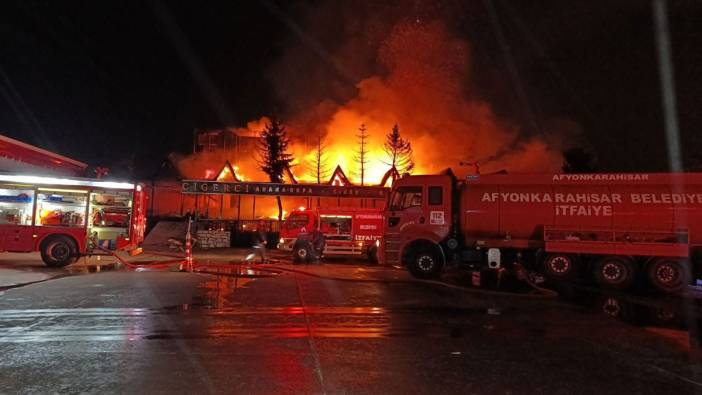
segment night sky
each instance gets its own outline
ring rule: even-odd
[[[467,39],[471,47],[471,87],[502,116],[522,125],[541,125],[545,119],[570,119],[582,129],[578,144],[594,149],[603,171],[665,171],[667,163],[651,5],[648,1],[550,1],[527,2],[510,0],[370,2],[288,1],[263,0],[247,2],[3,1],[0,21],[0,133],[43,147],[94,165],[110,166],[118,172],[130,161],[136,162],[137,176],[147,175],[171,151],[186,152],[191,149],[193,129],[243,124],[262,115],[276,114],[283,118],[307,101],[346,100],[354,94],[354,82],[379,71],[373,53],[379,44],[370,37],[366,48],[360,48],[357,63],[344,68],[352,72],[341,75],[324,56],[347,42],[345,27],[368,20],[371,13],[379,13],[389,26],[400,19],[443,20],[455,35]],[[692,168],[702,151],[699,126],[702,121],[702,1],[672,1],[669,6],[680,127],[688,168]],[[294,62],[304,65],[299,79],[281,70]],[[510,62],[504,57],[506,44],[516,73],[510,74]],[[313,76],[317,83],[313,89],[306,88]],[[495,20],[504,39],[500,46]],[[495,19],[488,13],[488,4],[493,5]],[[296,89],[280,90],[282,84]]]

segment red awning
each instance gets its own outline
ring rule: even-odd
[[[5,136],[0,135],[0,171],[11,172],[23,171],[27,172],[46,171],[54,173],[77,176],[82,176],[88,165],[70,158],[36,147]]]

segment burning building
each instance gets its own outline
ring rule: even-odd
[[[332,91],[322,88],[333,83],[319,79],[317,74],[298,64],[309,58],[298,52],[305,50],[293,45],[273,69],[275,76],[272,82],[285,107],[281,117],[290,137],[289,152],[294,159],[283,178],[286,184],[302,183],[386,186],[397,170],[391,165],[385,143],[389,132],[397,125],[403,137],[412,144],[414,173],[431,174],[466,162],[474,165],[456,169],[459,176],[472,172],[479,164],[481,172],[488,173],[506,169],[513,173],[551,171],[558,169],[562,163],[563,138],[555,135],[577,134],[577,126],[561,121],[544,121],[540,130],[531,130],[496,114],[489,103],[482,99],[471,80],[471,47],[465,39],[458,37],[440,20],[398,19],[380,33],[372,26],[354,24],[348,29],[360,31],[341,40],[339,49],[329,48],[329,59],[335,70],[351,88],[343,95],[324,95]],[[186,156],[173,155],[164,169],[177,173],[174,180],[230,180],[234,182],[265,182],[269,179],[261,170],[256,158],[256,147],[259,134],[271,120],[264,116],[240,127],[195,131],[193,154]],[[180,193],[178,181],[168,186],[169,199],[161,205],[162,192],[155,193],[152,214],[159,215],[197,213],[200,217],[236,219],[254,219],[277,216],[277,208],[271,196],[185,195]],[[301,206],[376,206],[381,203],[373,199],[339,199],[308,197],[284,197],[283,204],[286,211]],[[353,74],[343,71],[360,56],[368,59],[373,66]],[[349,54],[348,48],[362,48],[354,42],[354,37],[374,37],[374,43]],[[358,132],[362,126],[366,132],[364,160],[359,160]],[[165,190],[156,185],[154,191]],[[313,166],[323,161],[323,166]]]
[[[238,158],[242,156],[253,155],[255,152],[258,136],[254,131],[250,131],[239,128],[225,128],[221,129],[194,129],[193,154],[204,152],[215,152],[220,151],[233,158]]]
[[[274,195],[268,193],[254,194],[220,193],[183,193],[183,180],[226,183],[263,183],[267,181],[266,175],[261,172],[256,161],[256,146],[259,139],[256,135],[231,128],[214,130],[195,130],[193,153],[185,156],[173,154],[163,162],[159,170],[151,179],[149,191],[150,199],[149,213],[152,218],[182,217],[188,215],[193,215],[203,221],[249,221],[277,218],[277,207]],[[334,197],[316,195],[312,193],[288,194],[282,199],[284,214],[300,207],[312,208],[349,207],[382,207],[384,201],[382,197],[355,197],[351,195],[340,194]],[[302,186],[315,185],[341,187],[357,187],[346,174],[339,164],[321,183],[311,183],[309,173],[299,172],[303,176],[298,180],[296,167],[286,169],[284,177],[286,184]]]

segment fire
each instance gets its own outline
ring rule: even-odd
[[[345,18],[339,22],[339,32],[354,32],[345,37],[324,42],[326,62],[310,60],[308,46],[289,43],[278,63],[270,65],[273,93],[282,105],[276,110],[291,139],[289,148],[293,158],[292,176],[299,182],[318,182],[314,167],[316,141],[320,135],[326,147],[324,173],[318,181],[327,183],[338,165],[353,184],[361,184],[360,167],[356,160],[358,148],[357,136],[359,127],[365,125],[368,132],[364,185],[378,185],[390,169],[388,157],[383,147],[387,133],[398,123],[401,135],[412,144],[416,174],[434,174],[450,166],[459,177],[474,172],[474,166],[459,167],[459,163],[478,163],[482,174],[505,169],[511,173],[555,171],[562,163],[561,152],[567,142],[577,140],[578,126],[567,120],[546,119],[544,114],[534,114],[537,126],[521,125],[516,121],[520,116],[500,117],[475,87],[492,85],[471,79],[471,47],[464,38],[458,37],[439,20],[431,20],[432,16],[404,18],[385,18],[373,4],[366,18]],[[261,171],[255,151],[256,138],[271,120],[264,116],[242,125],[231,125],[224,129],[232,134],[226,144],[217,142],[219,149],[211,151],[210,142],[196,142],[197,153],[185,157],[175,154],[170,158],[184,178],[230,180],[233,172],[239,180],[266,182],[270,178]],[[278,218],[277,202],[273,197],[239,196],[221,200],[218,212],[249,219]],[[311,207],[342,203],[287,197],[282,202],[286,214],[302,204]],[[186,197],[185,202],[206,212],[216,199],[209,199],[205,205],[192,197]],[[330,25],[328,17],[337,13],[314,12],[322,17],[324,26]],[[232,164],[232,169],[221,170],[226,161]],[[314,34],[315,22],[305,25]],[[495,76],[489,72],[481,74]]]
[[[450,166],[460,173],[472,173],[473,167],[455,169],[460,162],[480,162],[481,171],[488,172],[506,169],[512,172],[528,171],[532,172],[556,170],[562,164],[558,139],[537,136],[524,137],[519,126],[508,120],[498,119],[490,105],[465,88],[470,85],[470,47],[466,41],[452,36],[440,22],[418,23],[403,22],[396,25],[379,49],[378,59],[387,73],[369,76],[356,83],[357,95],[346,102],[333,104],[326,100],[283,121],[292,136],[292,151],[296,159],[295,174],[299,181],[316,182],[316,176],[309,166],[315,155],[315,140],[317,133],[322,133],[327,150],[327,169],[330,173],[338,164],[353,183],[360,184],[360,168],[354,158],[357,154],[358,147],[356,135],[361,124],[365,124],[369,132],[368,147],[368,161],[366,165],[364,185],[377,185],[390,167],[383,146],[385,136],[395,123],[399,124],[401,134],[412,143],[415,162],[414,174],[436,173]],[[249,123],[248,127],[263,127],[260,120]]]
[[[276,207],[275,210],[271,209],[270,214],[267,215],[266,218],[276,220],[278,219],[278,212]],[[282,213],[282,217],[283,219],[287,218],[288,212],[285,210],[283,210]]]
[[[240,181],[246,181],[246,179],[241,173],[238,166],[235,165],[231,167],[231,171],[229,167],[225,165],[222,169],[215,180],[220,181],[229,181],[232,179],[237,179]],[[206,174],[211,170],[207,170]]]
[[[390,167],[383,146],[386,135],[397,122],[403,137],[411,141],[415,163],[414,174],[432,174],[451,166],[460,174],[474,172],[472,167],[456,168],[460,162],[479,162],[482,173],[506,169],[512,172],[554,171],[561,165],[560,144],[556,139],[533,133],[528,137],[524,136],[521,128],[512,121],[498,118],[489,105],[470,90],[470,47],[465,40],[455,37],[439,22],[424,23],[400,22],[392,29],[379,48],[376,58],[384,72],[380,75],[368,75],[356,82],[356,96],[344,102],[323,101],[281,120],[291,136],[290,150],[294,157],[292,172],[299,182],[317,182],[317,177],[313,168],[317,135],[322,134],[326,148],[326,173],[320,180],[326,182],[338,164],[352,183],[361,184],[360,167],[355,159],[358,148],[356,135],[361,124],[365,124],[369,133],[364,185],[378,185]],[[227,159],[239,167],[234,171],[241,180],[243,171],[251,181],[267,181],[268,177],[260,171],[255,156],[249,154],[238,157],[224,153],[206,154],[191,161],[216,159],[217,167]],[[241,136],[257,136],[269,121],[268,117],[262,117],[234,130]]]
[[[367,161],[364,171],[363,185],[378,185],[390,167],[386,153],[383,148],[386,133],[390,131],[395,121],[388,119],[385,123],[369,121],[360,114],[343,114],[325,125],[326,132],[325,145],[325,174],[320,178],[323,183],[328,181],[337,165],[342,169],[351,182],[357,185],[361,185],[360,165],[357,161],[358,149],[356,139],[357,130],[361,124],[366,124],[370,133],[367,143]],[[301,182],[317,183],[317,176],[312,165],[316,155],[316,146],[300,138],[293,126],[291,130],[293,137],[291,147],[291,151],[296,159],[291,170],[295,178]],[[415,168],[414,173],[421,174],[427,173],[430,169],[418,164]]]

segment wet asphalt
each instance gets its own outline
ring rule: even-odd
[[[696,336],[691,334],[690,304],[649,297],[654,303],[632,310],[628,296],[595,295],[583,303],[555,298],[475,292],[428,283],[335,281],[277,270],[269,270],[218,274],[105,270],[98,273],[79,273],[4,291],[0,296],[0,393],[276,393],[364,393],[549,394],[696,393],[702,391],[702,372]]]

